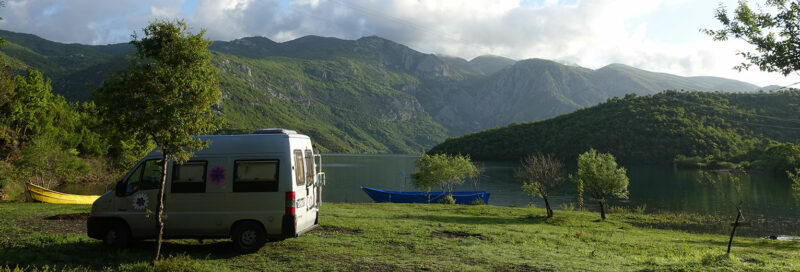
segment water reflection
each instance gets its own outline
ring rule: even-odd
[[[732,217],[736,215],[735,204],[737,197],[735,188],[728,186],[717,188],[699,183],[699,171],[659,166],[632,166],[628,168],[630,200],[610,200],[608,205],[625,207],[632,209],[638,206],[646,206],[646,212],[685,212]],[[345,155],[329,154],[324,156],[328,182],[323,194],[324,201],[335,202],[372,202],[361,190],[359,186],[364,186],[392,190],[416,190],[407,175],[415,169],[416,156],[398,155]],[[790,181],[784,177],[761,173],[748,175],[741,178],[741,187],[744,216],[754,225],[749,229],[744,227],[743,232],[755,235],[785,234],[800,235],[800,203],[792,196]],[[518,162],[477,162],[485,168],[479,184],[479,189],[489,191],[492,195],[489,204],[504,206],[525,206],[531,204],[543,208],[544,202],[540,199],[532,200],[520,190],[520,184],[513,177],[513,172]],[[550,198],[552,206],[556,209],[568,205],[576,205],[577,194],[573,184],[567,181],[553,192]],[[596,210],[597,204],[586,197],[586,207]],[[473,190],[473,184],[465,183],[457,190]],[[567,172],[575,172],[575,166],[568,166]]]

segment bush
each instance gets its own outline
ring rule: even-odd
[[[480,198],[476,198],[475,200],[470,203],[470,205],[486,205],[486,203]]]
[[[609,209],[608,209],[610,213],[623,214],[625,214],[630,213],[628,209],[626,207],[620,206],[610,206]]]
[[[564,203],[560,204],[559,208],[562,210],[567,211],[574,211],[575,209],[575,204],[571,202],[567,203]]]
[[[644,214],[647,206],[646,204],[641,204],[643,205],[639,205],[634,208],[635,212],[640,214]]]
[[[4,161],[0,161],[0,200],[12,201],[19,200],[23,200],[25,190],[23,184],[20,180],[17,172],[15,166],[9,163]]]
[[[439,202],[441,204],[455,204],[455,202],[454,198],[450,195],[446,195],[446,196],[442,198]]]

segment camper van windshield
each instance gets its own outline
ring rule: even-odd
[[[162,168],[157,162],[157,160],[147,160],[136,168],[128,178],[126,181],[125,190],[125,195],[129,195],[139,190],[158,189],[161,181]]]

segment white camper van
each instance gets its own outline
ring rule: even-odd
[[[198,152],[187,162],[181,165],[170,162],[168,166],[164,200],[165,208],[164,238],[231,238],[235,249],[242,252],[253,252],[258,250],[267,239],[276,240],[298,236],[317,227],[322,188],[326,179],[321,169],[321,157],[314,152],[310,138],[291,130],[279,129],[262,129],[247,135],[224,135],[199,137],[211,141],[210,146]],[[123,247],[129,239],[153,238],[157,235],[154,212],[156,208],[157,194],[161,179],[160,153],[153,151],[144,158],[116,185],[115,189],[106,193],[94,202],[87,224],[88,236],[97,239],[112,247]]]

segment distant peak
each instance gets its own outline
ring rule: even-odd
[[[237,39],[230,41],[233,43],[263,43],[273,44],[277,43],[268,38],[261,36],[252,36],[250,37],[245,37]]]
[[[372,35],[368,36],[365,36],[358,39],[359,40],[380,40],[389,41],[389,40],[378,36]]]
[[[403,45],[401,44],[388,39],[377,36],[371,35],[373,36],[366,36],[362,37],[357,40],[358,42],[367,43],[383,43],[397,45]]]
[[[599,69],[608,68],[614,68],[621,69],[619,68],[626,69],[639,69],[628,65],[627,65],[619,63],[611,63]]]
[[[488,54],[484,55],[481,55],[474,58],[470,60],[470,62],[474,61],[487,60],[501,60],[515,62],[516,60],[500,56]]]
[[[517,64],[527,65],[528,64],[542,64],[559,65],[563,65],[563,64],[550,60],[546,59],[536,58],[532,58],[523,60],[517,62]]]

